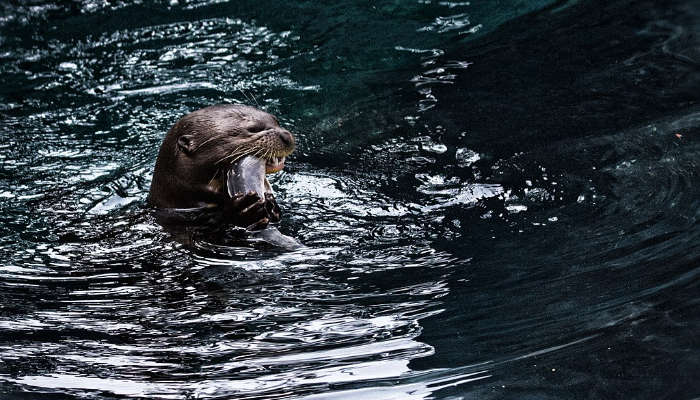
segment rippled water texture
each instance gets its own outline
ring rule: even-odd
[[[83,1],[68,2],[13,1],[0,7],[0,398],[462,399],[692,399],[700,396],[699,225],[700,103],[700,9],[694,1],[409,1],[282,2],[265,1]],[[272,182],[284,214],[279,230],[307,244],[298,251],[236,247],[195,235],[187,246],[159,226],[144,204],[159,144],[168,128],[186,112],[221,102],[254,104],[273,113],[297,136],[299,148]]]

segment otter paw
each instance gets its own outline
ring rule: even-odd
[[[267,212],[264,200],[260,198],[258,194],[254,192],[250,192],[245,194],[239,194],[234,196],[228,206],[226,212],[227,218],[231,220],[235,225],[245,227],[260,224],[262,220],[267,218]]]
[[[231,208],[241,210],[245,208],[254,203],[260,199],[259,195],[253,191],[246,193],[239,193],[235,195],[231,198]]]
[[[281,218],[281,211],[274,197],[271,193],[265,193],[265,205],[268,217],[271,222],[279,222]]]

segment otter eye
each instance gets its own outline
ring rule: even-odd
[[[251,133],[257,133],[262,131],[265,130],[265,126],[258,124],[255,125],[247,129]]]

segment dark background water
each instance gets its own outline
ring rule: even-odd
[[[164,1],[3,2],[0,6],[0,360],[0,398],[98,398],[521,399],[578,398],[692,399],[700,396],[698,283],[700,248],[698,169],[700,156],[700,7],[692,1],[399,1],[294,2]],[[184,113],[219,102],[242,102],[266,108],[298,136],[298,148],[285,170],[272,178],[285,216],[279,229],[309,246],[296,252],[237,248],[196,238],[193,247],[183,246],[163,230],[144,206],[158,145],[168,128]]]

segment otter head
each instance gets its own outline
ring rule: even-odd
[[[165,208],[188,208],[219,204],[230,196],[225,188],[227,174],[238,159],[247,156],[257,157],[265,162],[265,173],[273,173],[283,169],[286,156],[292,153],[296,144],[291,133],[280,126],[276,118],[272,115],[252,107],[240,105],[218,105],[201,109],[184,116],[168,132],[161,146],[155,168],[149,195],[149,203],[154,206]]]

